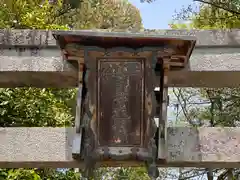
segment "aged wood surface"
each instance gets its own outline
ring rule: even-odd
[[[36,167],[49,167],[56,168],[63,167],[80,168],[84,166],[83,162],[78,162],[72,159],[72,145],[75,128],[55,128],[48,127],[44,128],[0,128],[0,168],[27,167],[31,168]],[[239,143],[240,139],[240,128],[211,128],[207,127],[199,128],[189,128],[185,127],[173,128],[168,127],[167,134],[168,141],[167,148],[168,152],[167,157],[167,162],[158,161],[158,166],[171,167],[215,167],[236,168],[240,168],[240,147]],[[140,162],[128,161],[109,161],[101,163],[102,165],[119,166],[140,166]]]
[[[155,111],[154,82],[154,74],[152,66],[154,57],[151,51],[136,51],[132,49],[122,49],[105,51],[104,49],[95,48],[91,50],[86,49],[85,64],[88,70],[87,75],[88,98],[85,102],[85,110],[84,121],[87,122],[87,146],[89,147],[88,154],[94,151],[102,157],[110,156],[113,159],[128,159],[137,156],[142,159],[148,156],[146,152],[152,147],[151,140],[154,136],[155,130],[153,129],[155,121],[153,119]],[[140,148],[139,152],[135,154],[134,147]],[[92,141],[92,145],[88,144]]]
[[[100,66],[99,71],[99,90],[98,94],[99,98],[100,115],[99,122],[99,134],[101,134],[100,141],[100,145],[124,146],[129,145],[140,145],[142,137],[141,131],[142,117],[142,103],[143,96],[142,91],[144,87],[142,80],[144,69],[142,69],[142,64],[144,63],[144,59],[129,59],[112,59],[114,60],[108,59],[110,60],[100,60],[99,65]]]

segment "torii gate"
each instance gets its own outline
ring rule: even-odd
[[[0,128],[0,167],[51,167],[55,168],[68,167],[81,168],[85,166],[88,171],[100,165],[115,166],[139,166],[144,163],[148,168],[149,175],[153,177],[157,175],[156,167],[220,167],[235,168],[239,167],[240,157],[239,137],[240,132],[239,128],[218,128],[204,127],[200,128],[178,127],[166,128],[167,87],[237,87],[240,83],[240,30],[222,31],[163,31],[151,33],[119,33],[95,31],[43,31],[17,30],[13,31],[1,30],[0,35],[0,44],[2,49],[0,63],[0,87],[20,87],[24,86],[45,87],[79,87],[77,102],[75,128]],[[55,45],[55,38],[60,49]],[[188,59],[195,56],[196,59]]]

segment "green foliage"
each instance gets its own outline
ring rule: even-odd
[[[143,167],[135,167],[125,168],[120,167],[116,168],[99,168],[95,173],[95,177],[94,179],[98,180],[102,180],[103,177],[105,177],[105,179],[120,180],[150,180],[150,179],[147,173],[145,168]],[[162,174],[166,174],[166,171],[162,170]]]
[[[71,9],[76,9],[80,7],[80,2],[81,4],[82,0],[63,0],[63,4],[66,5],[70,5]]]
[[[193,29],[194,28],[192,23],[187,24],[181,23],[171,22],[169,25],[171,29]]]
[[[42,170],[43,169],[26,169],[21,168],[17,169],[0,169],[0,180],[79,180],[80,176],[79,174],[71,170],[68,170],[65,172],[58,171],[46,169]]]
[[[150,179],[144,168],[138,167],[140,168],[119,168],[115,174],[115,176],[114,180],[150,180]]]
[[[9,171],[8,169],[8,174],[6,178],[8,180],[18,180],[22,179],[29,180],[39,180],[41,179],[39,175],[35,173],[34,169],[30,170],[21,169],[13,170],[15,169],[10,169]]]
[[[103,0],[75,0],[76,4],[73,4],[73,1],[69,2],[67,1],[63,2],[60,0],[55,0],[56,3],[51,3],[47,0],[0,0],[0,28],[30,29],[68,29],[69,25],[76,29],[134,29],[138,30],[142,28],[142,20],[138,9],[131,4],[127,1]],[[72,8],[74,7],[78,7],[80,8]]]
[[[73,116],[71,113],[70,104],[69,104],[74,97],[75,90],[65,90],[57,91],[54,89],[49,89],[27,88],[20,88],[10,89],[0,89],[0,126],[2,127],[13,126],[17,127],[22,126],[28,127],[37,126],[39,127],[44,126],[54,126],[52,127],[61,126],[72,126]],[[62,96],[58,95],[62,92]]]
[[[227,29],[240,28],[240,14],[234,14],[230,12],[213,6],[205,5],[201,8],[201,9],[199,13],[193,19],[193,24],[195,28],[204,29]],[[226,4],[229,3],[229,5],[228,6],[234,9],[237,9],[237,7],[240,7],[240,1],[233,1],[229,0],[225,2]],[[217,3],[219,2],[215,0],[213,2]],[[231,7],[230,5],[231,3]]]
[[[239,28],[240,26],[240,1],[238,0],[211,0],[210,3],[212,4],[206,3],[204,3],[200,4],[200,11],[198,11],[194,10],[194,7],[189,6],[186,8],[184,8],[176,15],[177,19],[180,19],[184,21],[188,21],[192,23],[187,25],[183,23],[173,22],[170,25],[172,29],[186,29],[185,27],[192,29],[228,29]],[[210,2],[208,1],[202,1],[205,2]],[[218,8],[221,7],[223,8]]]
[[[72,14],[71,19],[67,21],[71,21],[72,26],[77,29],[119,29],[123,30],[128,29],[134,29],[138,30],[142,28],[142,20],[139,12],[138,9],[128,2],[127,1],[103,0],[102,1],[96,0],[92,1],[86,0],[82,0],[84,1],[80,3],[80,8],[75,12],[71,12]]]
[[[54,5],[50,4],[47,0],[43,1],[44,0],[1,0],[0,3],[0,28],[4,28],[27,29],[67,29],[67,26],[64,24],[57,24],[55,23],[56,19],[60,17],[63,12],[64,14],[65,9],[62,9],[62,4],[60,0],[55,4]]]

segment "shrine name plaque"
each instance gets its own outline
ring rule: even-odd
[[[144,105],[143,101],[144,95],[144,59],[99,59],[98,62],[98,108],[98,130],[99,146],[130,146],[136,145],[141,146],[143,133],[142,131],[143,127],[143,113]]]

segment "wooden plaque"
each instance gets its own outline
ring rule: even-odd
[[[129,146],[136,145],[141,146],[142,142],[142,133],[141,131],[143,123],[142,119],[143,117],[143,111],[144,103],[143,105],[144,89],[144,59],[98,59],[98,108],[99,112],[98,119],[98,135],[100,146]]]
[[[86,51],[85,62],[87,69],[85,80],[84,80],[87,86],[87,96],[84,107],[84,112],[85,122],[89,122],[85,138],[87,150],[89,152],[95,153],[99,156],[110,157],[114,159],[121,157],[124,159],[129,159],[133,157],[143,159],[149,158],[149,152],[152,152],[151,147],[156,146],[152,140],[156,131],[155,123],[153,118],[155,113],[154,77],[154,74],[152,66],[155,58],[150,51],[145,51],[137,52],[133,49],[117,50],[111,49],[107,51],[101,48],[97,50],[90,50]],[[133,154],[138,150],[138,155]]]

